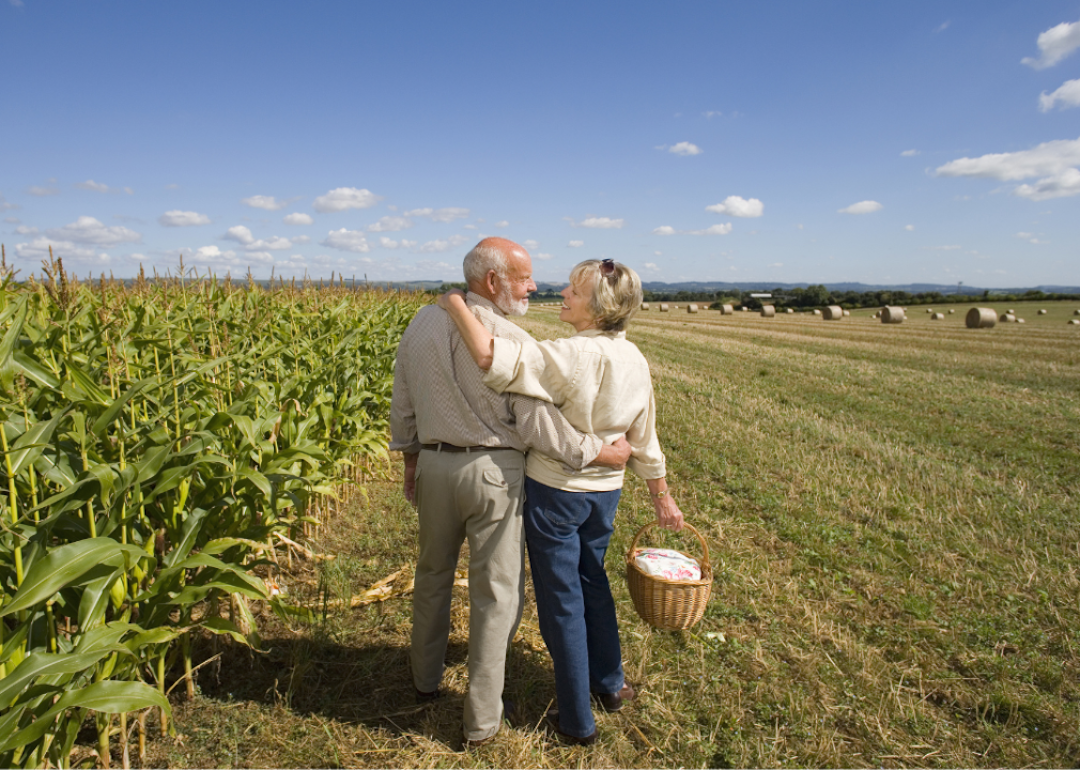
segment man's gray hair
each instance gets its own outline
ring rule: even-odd
[[[509,253],[501,246],[506,241],[491,239],[483,239],[465,257],[463,263],[463,272],[467,283],[471,285],[475,283],[483,284],[489,271],[493,270],[501,277],[505,278],[507,271],[507,260]]]

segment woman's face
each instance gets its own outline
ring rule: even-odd
[[[595,319],[589,307],[589,300],[592,294],[594,278],[590,280],[582,280],[578,285],[570,284],[561,293],[564,300],[562,309],[559,316],[560,320],[570,324],[579,332],[594,325]]]

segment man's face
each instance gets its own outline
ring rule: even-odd
[[[529,303],[528,296],[538,288],[531,278],[532,270],[531,260],[527,253],[522,250],[513,253],[507,261],[506,277],[495,275],[495,304],[505,313],[509,316],[522,316],[527,312]]]

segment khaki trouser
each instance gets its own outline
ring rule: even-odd
[[[437,690],[442,677],[450,627],[451,593],[462,542],[468,537],[470,552],[469,581],[470,621],[469,625],[468,688],[464,711],[464,735],[467,740],[481,740],[497,733],[500,726],[507,650],[521,620],[524,600],[524,555],[522,529],[524,454],[510,450],[451,453],[425,450],[420,453],[416,471],[416,496],[419,519],[419,556],[415,574],[411,660],[415,688],[425,693]]]

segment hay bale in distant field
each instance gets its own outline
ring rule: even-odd
[[[1080,325],[1080,320],[1074,319],[1068,321],[1069,326],[1070,325]]]
[[[722,315],[732,315],[734,312],[734,307],[730,304],[723,304],[720,309]]]
[[[1006,312],[999,317],[999,320],[1003,322],[1016,322],[1016,316],[1011,312]]]
[[[742,306],[741,309],[743,312],[747,312],[749,309],[748,307],[744,306]]]
[[[1049,312],[1045,309],[1039,309],[1038,311],[1038,315],[1045,315]]]
[[[903,307],[884,306],[881,311],[881,322],[887,324],[900,324],[906,319],[905,312]]]
[[[1006,312],[1006,314],[1013,315],[1015,314],[1015,310],[1010,308]]]
[[[933,314],[934,312],[932,308],[927,308],[925,312],[929,314]]]
[[[669,305],[666,303],[661,303],[659,307],[659,312],[669,312]]]
[[[1025,319],[1023,318],[1017,318],[1016,317],[1015,322],[1019,324],[1023,324],[1025,323]]]
[[[1074,310],[1073,316],[1080,316],[1080,309],[1076,309],[1078,310]]]
[[[840,306],[833,305],[825,308],[823,312],[823,320],[839,320],[843,318],[844,312]]]
[[[953,309],[949,309],[948,312],[950,314],[954,314],[955,312],[955,310]]]
[[[788,308],[785,310],[786,314],[794,314],[794,310],[792,308]]]
[[[931,316],[931,320],[943,320],[945,316],[941,313],[933,313]]]
[[[763,305],[761,312],[761,316],[765,318],[770,318],[775,317],[775,307],[772,305]]]
[[[697,304],[692,303],[687,305],[687,312],[690,314],[699,313],[699,308]]]
[[[815,309],[812,311],[814,316],[818,316],[822,315],[822,313],[820,309]]]
[[[993,309],[987,308],[971,308],[967,313],[965,321],[967,328],[993,328],[997,321],[997,314]]]
[[[849,310],[843,310],[843,317],[850,317],[850,315],[851,315]]]
[[[650,303],[646,302],[643,302],[641,306],[641,310],[644,311],[649,311],[650,307]]]

